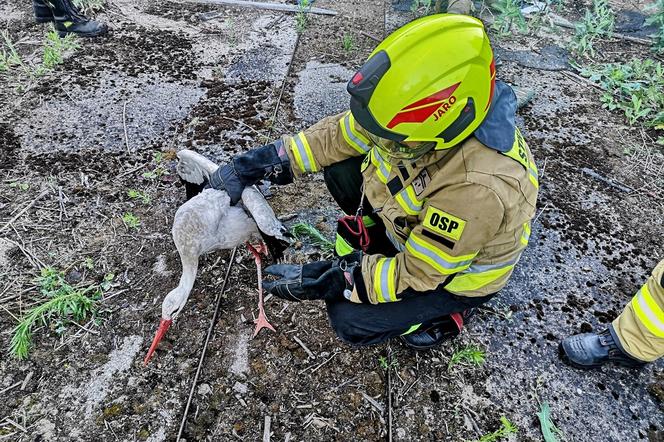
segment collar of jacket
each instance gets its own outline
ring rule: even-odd
[[[500,81],[496,81],[494,96],[488,114],[474,133],[475,138],[484,145],[500,152],[506,152],[510,151],[514,143],[515,137],[517,101],[515,93],[510,86]]]

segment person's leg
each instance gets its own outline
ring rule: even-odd
[[[455,296],[444,290],[411,295],[397,302],[381,304],[357,304],[346,301],[332,302],[326,302],[329,319],[332,327],[341,340],[347,343],[357,345],[370,345],[379,343],[391,338],[424,328],[452,314],[476,307],[491,299],[493,295],[475,298]]]
[[[69,0],[33,0],[33,8],[35,15],[36,21],[41,23],[52,21],[60,36],[63,37],[68,34],[73,34],[83,37],[92,37],[101,35],[107,32],[108,28],[106,24],[89,19],[82,15],[73,3]]]

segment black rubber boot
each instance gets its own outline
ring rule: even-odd
[[[33,7],[35,18],[38,23],[42,23],[53,22],[54,18],[53,14],[47,4],[42,0],[33,0]]]
[[[462,313],[455,313],[444,317],[419,331],[400,336],[400,338],[405,345],[416,350],[426,350],[437,346],[446,340],[452,339],[461,333],[464,325],[474,315],[475,309],[471,308],[466,310]]]
[[[33,0],[33,5],[37,19],[37,21],[41,21],[39,17],[45,18],[42,5],[45,5],[51,12],[52,17],[49,19],[54,21],[55,28],[58,32],[59,36],[63,37],[70,33],[82,37],[93,37],[101,35],[107,32],[108,28],[106,24],[89,19],[80,13],[76,7],[71,2],[71,0]],[[39,4],[39,14],[37,8]]]
[[[566,338],[559,344],[559,352],[562,360],[572,366],[586,369],[599,367],[607,363],[615,363],[623,366],[632,368],[641,367],[646,363],[630,356],[622,349],[618,339],[613,336],[610,329],[607,329],[598,334],[594,333],[587,333],[574,335]]]

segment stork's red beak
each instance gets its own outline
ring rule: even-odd
[[[169,318],[168,320],[161,318],[159,326],[152,343],[146,356],[144,360],[144,366],[146,366],[150,360],[159,343],[164,336],[168,330],[173,321]]]

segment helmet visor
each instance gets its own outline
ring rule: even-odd
[[[368,133],[370,139],[378,148],[387,158],[395,160],[416,160],[436,147],[436,142],[432,141],[424,142],[399,142],[378,137],[370,133]]]

